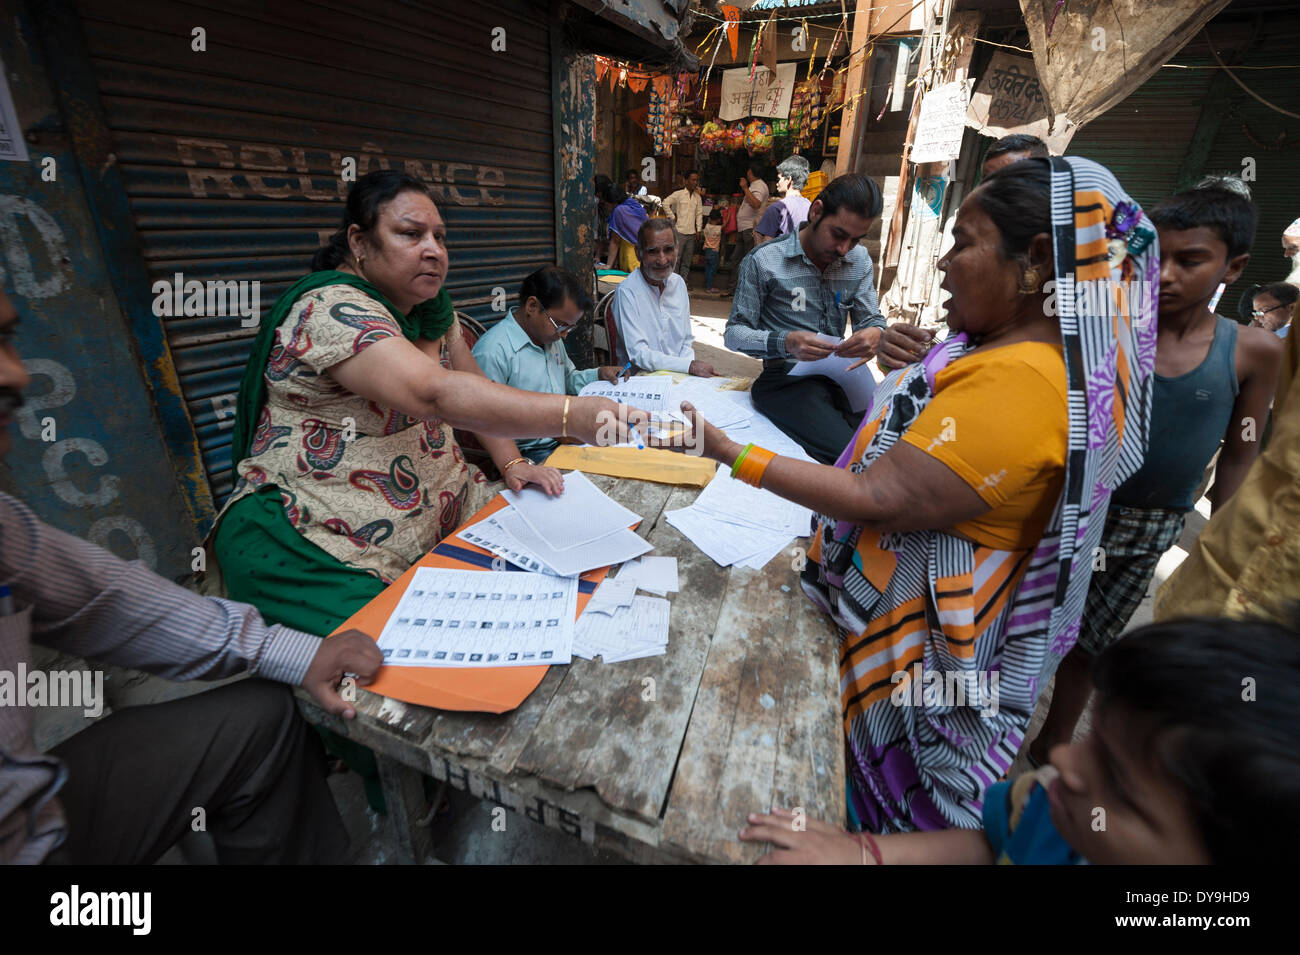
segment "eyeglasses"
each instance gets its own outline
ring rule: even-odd
[[[1285,304],[1279,304],[1267,309],[1252,309],[1251,314],[1256,318],[1262,318],[1272,312],[1277,310],[1292,307]]]
[[[543,312],[554,327],[557,333],[561,337],[565,337],[575,329],[578,323],[568,324],[563,324],[556,322],[547,309],[543,309]]]

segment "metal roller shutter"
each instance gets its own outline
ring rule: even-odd
[[[1068,154],[1090,158],[1108,167],[1132,197],[1147,208],[1174,192],[1181,167],[1195,132],[1212,75],[1210,70],[1161,69],[1131,95],[1077,132],[1066,150]],[[1179,56],[1179,63],[1201,63],[1192,57]]]
[[[555,258],[551,62],[545,7],[516,0],[476,3],[472,17],[449,14],[449,4],[410,3],[376,6],[341,2],[195,3],[83,0],[78,6],[95,77],[151,280],[259,280],[262,311],[308,267],[310,255],[339,224],[345,186],[338,174],[343,157],[355,157],[358,175],[375,168],[405,168],[431,183],[448,226],[451,266],[448,287],[458,307],[484,320],[500,316],[489,308],[493,287],[503,286],[512,298],[524,274]],[[255,328],[242,328],[238,317],[162,318],[214,497],[219,507],[232,487],[230,444],[233,401]],[[491,52],[492,26],[506,28],[507,53]],[[206,30],[206,52],[192,50],[192,29]]]

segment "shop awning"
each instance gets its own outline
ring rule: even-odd
[[[603,0],[569,0],[566,6],[564,24],[578,50],[584,52],[597,53],[662,67],[671,71],[696,71],[699,67],[699,59],[684,46],[683,39],[690,26],[689,0],[620,0],[615,5]]]

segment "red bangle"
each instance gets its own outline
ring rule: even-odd
[[[877,865],[883,865],[883,861],[881,853],[877,844],[871,834],[866,832],[860,832],[854,834],[863,850],[862,864],[866,865],[867,851],[869,850]]]

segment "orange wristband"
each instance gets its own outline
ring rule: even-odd
[[[740,480],[755,487],[759,487],[764,473],[768,465],[776,456],[774,452],[754,446],[749,451],[741,463],[736,476]]]

